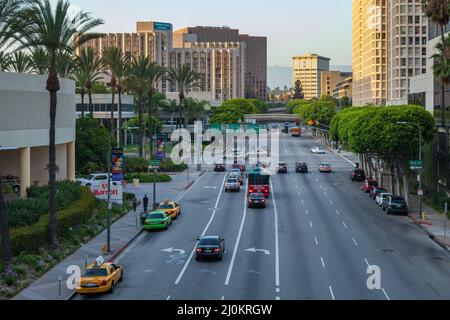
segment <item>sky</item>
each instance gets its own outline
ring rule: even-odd
[[[222,1],[210,0],[70,0],[71,4],[91,13],[96,17],[102,18],[106,23],[97,31],[114,32],[135,32],[135,21],[150,21],[169,22],[173,24],[175,30],[188,26],[206,25],[211,26],[226,26],[239,29],[243,33],[259,36],[266,36],[268,40],[268,66],[292,66],[292,56],[308,53],[316,53],[331,58],[331,65],[351,65],[351,42],[352,4],[351,0],[229,0]],[[56,0],[50,1],[56,4]]]

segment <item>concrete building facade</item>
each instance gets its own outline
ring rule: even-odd
[[[351,73],[347,73],[338,71],[322,71],[320,76],[321,80],[321,95],[324,96],[333,96],[333,93],[336,88],[337,85],[346,79],[346,78],[351,77]]]
[[[334,98],[339,99],[346,97],[347,97],[352,100],[352,96],[353,88],[352,90],[353,83],[353,79],[351,76],[346,78],[342,81],[338,83],[337,83],[332,95]]]
[[[26,197],[26,189],[32,185],[48,185],[48,172],[47,167],[49,160],[48,153],[50,120],[49,119],[49,110],[50,100],[48,91],[45,89],[47,76],[0,72],[0,125],[0,176],[12,175],[20,178],[20,189],[21,197]],[[57,180],[75,180],[75,83],[71,80],[60,79],[61,89],[58,93],[58,101],[56,119],[56,161],[59,169],[57,173]]]
[[[381,105],[395,105],[407,103],[408,99],[409,78],[426,72],[426,47],[428,27],[427,20],[421,10],[421,0],[353,0],[352,52],[353,76],[353,105],[360,105],[372,104]]]
[[[322,80],[321,76],[323,71],[329,71],[329,66],[330,58],[323,57],[316,54],[305,54],[307,55],[293,57],[293,85],[298,80],[300,80],[303,90],[306,99],[319,98],[322,96]]]

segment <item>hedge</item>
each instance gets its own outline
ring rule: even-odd
[[[11,230],[10,233],[13,255],[17,256],[24,252],[29,253],[35,253],[42,247],[49,243],[49,217],[47,213],[46,215],[42,215],[37,223],[31,226],[16,228]],[[73,203],[71,207],[57,211],[57,215],[58,225],[57,229],[59,237],[63,237],[70,233],[72,228],[86,222],[92,215],[95,209],[96,198],[92,192],[84,186],[81,190],[81,195],[80,199]]]
[[[126,177],[126,182],[128,183],[132,183],[134,178],[135,179],[139,179],[141,184],[142,183],[153,183],[154,178],[153,174],[135,173],[133,174],[127,174]],[[157,174],[156,179],[157,184],[158,183],[169,182],[173,181],[171,177],[165,174]]]
[[[146,160],[142,158],[136,157],[127,157],[125,160],[125,167],[127,172],[134,173],[148,173],[149,160]],[[160,168],[161,172],[181,172],[187,169],[187,165],[185,164],[178,165],[173,163],[173,161],[169,158],[161,161]]]

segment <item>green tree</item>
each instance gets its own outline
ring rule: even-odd
[[[241,111],[242,114],[257,114],[258,112],[257,108],[254,103],[253,104],[251,99],[235,98],[237,99],[231,99],[224,102],[222,104],[220,108],[234,108]]]
[[[93,118],[93,112],[94,114],[92,99],[92,94],[95,87],[102,86],[101,84],[96,85],[102,78],[100,70],[100,60],[95,52],[91,47],[86,50],[82,48],[80,52],[75,58],[75,70],[79,70],[84,76],[84,86],[87,92],[89,100],[89,109],[90,117]],[[100,93],[106,94],[109,93],[104,85]]]
[[[171,68],[168,72],[168,78],[171,83],[176,86],[179,93],[179,117],[180,121],[179,126],[181,129],[182,123],[183,103],[185,99],[186,94],[194,88],[199,86],[200,76],[198,73],[191,69],[188,64],[183,64],[185,65],[180,65],[175,68]],[[185,127],[187,127],[187,124],[185,120]]]
[[[72,54],[75,46],[75,36],[77,33],[77,37],[76,45],[80,45],[97,36],[88,32],[98,26],[103,24],[102,20],[92,18],[90,14],[82,11],[70,16],[69,10],[70,2],[63,0],[58,0],[54,9],[49,0],[26,0],[24,5],[16,17],[13,27],[22,48],[32,49],[42,48],[48,53],[48,76],[46,88],[49,92],[50,98],[50,119],[49,142],[49,163],[48,168],[49,174],[50,204],[49,216],[50,238],[52,247],[57,247],[58,243],[57,236],[57,222],[56,215],[57,211],[56,194],[56,160],[55,133],[57,102],[57,93],[60,89],[60,85],[58,77],[58,55],[62,53],[67,53]]]
[[[81,99],[81,117],[84,118],[85,116],[85,107],[84,98],[86,93],[86,89],[87,75],[84,69],[80,68],[78,64],[71,75],[71,79],[75,80],[76,86],[76,91],[80,93]]]
[[[76,148],[76,165],[77,171],[83,174],[88,174],[92,172],[106,170],[106,156],[109,150],[108,145],[108,137],[110,133],[108,129],[103,127],[99,127],[97,120],[89,117],[76,119],[76,139],[77,143]],[[114,136],[112,136],[112,148],[116,142]]]
[[[298,100],[304,100],[304,94],[301,82],[300,80],[296,80],[294,84],[293,93],[293,99]]]
[[[23,51],[15,51],[15,52],[11,54],[11,56],[9,66],[9,71],[17,73],[29,73],[31,72],[33,68],[29,55]]]
[[[315,121],[321,124],[325,125],[329,125],[336,113],[336,105],[331,101],[327,99],[321,99],[307,104],[303,104],[297,107],[294,112],[299,115],[306,125],[310,120]]]
[[[269,109],[269,105],[264,101],[259,99],[249,99],[250,102],[256,107],[257,111],[257,113],[262,114],[267,113]]]
[[[194,118],[198,119],[202,117],[206,112],[206,108],[209,106],[209,102],[204,100],[200,101],[196,99],[190,97],[185,100],[185,109],[187,117],[186,116],[188,125],[190,121],[190,120]]]
[[[39,75],[43,75],[47,72],[48,60],[49,59],[48,54],[43,47],[32,48],[30,59],[32,66],[34,72]]]
[[[140,56],[138,57],[133,57],[132,61],[128,68],[128,72],[127,85],[128,89],[135,95],[137,102],[138,123],[139,131],[139,155],[142,159],[144,152],[143,146],[144,140],[144,136],[145,132],[143,124],[143,98],[147,88],[148,83],[147,75],[148,77],[148,67],[150,63],[150,57]]]

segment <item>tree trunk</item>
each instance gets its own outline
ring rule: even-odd
[[[5,268],[6,273],[11,273],[11,264],[12,256],[11,243],[9,233],[9,229],[8,214],[5,201],[3,195],[3,189],[0,184],[0,234],[3,254],[2,259],[3,264]]]
[[[54,249],[58,247],[57,230],[57,212],[56,179],[56,157],[55,134],[55,128],[57,105],[57,93],[60,89],[58,77],[56,72],[50,72],[47,82],[47,89],[50,94],[50,119],[49,142],[49,162],[48,166],[49,176],[49,190],[50,194],[49,205],[49,223],[51,247]]]
[[[390,180],[391,190],[390,190],[392,194],[395,194],[395,180],[394,178],[395,174],[395,170],[393,165],[391,163],[390,168]]]
[[[89,106],[90,118],[94,118],[94,113],[92,99],[92,93],[91,89],[88,89]]]
[[[403,188],[403,196],[409,207],[410,204],[409,193],[409,189],[408,178],[404,169],[402,166],[399,166],[399,168],[400,174],[402,178]]]
[[[110,114],[110,130],[112,135],[115,128],[114,122],[115,124],[114,117],[114,113],[115,95],[115,87],[112,87],[112,100]]]
[[[122,98],[121,96],[122,88],[120,85],[118,88],[118,127],[121,128],[122,126]],[[119,147],[122,148],[123,148],[123,131],[121,130],[119,130]]]
[[[81,117],[84,118],[85,116],[85,108],[84,99],[85,93],[83,89],[81,92]]]
[[[401,195],[400,178],[398,166],[399,165],[395,164],[395,186],[396,186],[394,194],[397,196],[399,196]]]
[[[143,129],[142,110],[142,95],[139,95],[138,102],[138,117],[139,135],[139,155],[142,159],[143,157]]]

